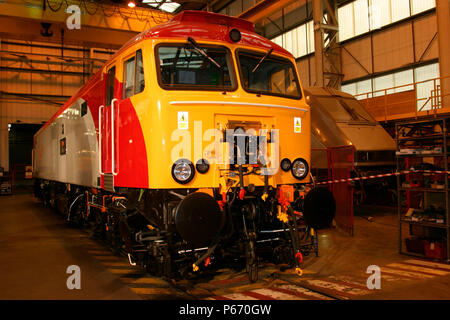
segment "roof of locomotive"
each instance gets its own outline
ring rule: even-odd
[[[267,50],[273,48],[273,51],[286,56],[292,56],[288,51],[267,39],[255,33],[254,24],[246,20],[210,12],[185,10],[172,18],[172,19],[164,23],[142,32],[131,39],[120,48],[105,64],[106,66],[124,51],[139,42],[147,39],[162,38],[186,39],[189,36],[197,40],[221,41],[235,44],[229,37],[229,31],[235,28],[241,32],[241,39],[238,43],[244,45]],[[92,87],[100,78],[103,68],[95,73],[45,124],[35,135],[36,136],[50,124],[59,115],[75,101]]]
[[[186,10],[175,16],[167,22],[156,26],[139,34],[126,43],[116,54],[113,58],[124,50],[140,41],[147,39],[162,38],[172,38],[185,39],[188,37],[192,37],[197,40],[221,41],[236,44],[229,38],[229,31],[233,29],[238,29],[241,33],[241,39],[238,43],[244,45],[251,46],[268,50],[273,48],[274,52],[284,55],[293,56],[288,51],[264,37],[255,33],[254,25],[249,21],[242,19],[220,14],[202,11],[196,11]]]

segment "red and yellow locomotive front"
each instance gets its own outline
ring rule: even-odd
[[[226,137],[232,131],[242,131],[246,134],[266,138],[265,142],[258,139],[250,141],[251,147],[257,141],[257,152],[265,152],[269,160],[268,167],[273,170],[269,177],[269,184],[274,187],[282,184],[309,183],[310,135],[309,107],[306,103],[301,88],[293,57],[288,52],[253,32],[253,26],[245,21],[215,14],[196,12],[184,12],[166,24],[148,31],[141,36],[143,40],[125,50],[105,68],[106,86],[112,89],[106,93],[105,104],[100,111],[102,126],[102,173],[113,173],[115,186],[158,189],[199,188],[225,188],[223,179],[237,164],[237,154],[232,155],[234,150]],[[184,158],[195,167],[199,161],[210,164],[207,173],[192,169],[186,179],[174,177],[173,163]],[[244,184],[264,185],[264,180],[254,174],[244,176]],[[261,164],[261,159],[250,159],[247,151],[246,159],[240,158],[246,172],[249,164]],[[283,165],[280,170],[280,162],[284,159]],[[237,39],[231,40],[233,33]]]
[[[244,256],[251,280],[256,280],[258,258],[267,254],[279,262],[284,256],[288,263],[299,266],[298,256],[300,252],[298,225],[304,220],[310,227],[319,228],[330,224],[333,214],[333,197],[320,191],[308,201],[302,201],[309,182],[310,154],[310,110],[303,94],[293,56],[280,47],[255,33],[253,25],[247,21],[211,13],[184,11],[167,23],[146,31],[129,42],[104,68],[98,89],[106,93],[97,108],[93,102],[97,89],[85,94],[98,135],[98,181],[101,193],[113,195],[107,209],[107,228],[116,243],[128,253],[131,262],[136,261],[153,271],[169,275],[176,269],[180,273],[197,270],[202,262]],[[87,203],[96,197],[86,191]],[[323,208],[317,209],[316,198],[320,198]]]

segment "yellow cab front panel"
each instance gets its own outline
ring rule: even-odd
[[[254,129],[257,136],[262,132],[278,131],[278,147],[269,142],[267,146],[267,155],[271,160],[268,167],[272,169],[268,183],[273,186],[284,184],[305,183],[309,182],[309,175],[301,180],[295,178],[290,171],[280,170],[280,160],[287,158],[292,162],[300,157],[310,164],[310,112],[299,83],[294,59],[288,52],[260,36],[241,29],[242,39],[237,42],[230,41],[227,31],[228,27],[218,24],[198,23],[183,20],[173,24],[172,30],[168,31],[150,33],[142,44],[146,84],[144,94],[131,97],[142,129],[147,153],[148,167],[148,188],[168,189],[181,188],[217,188],[230,167],[229,151],[230,143],[221,138],[217,133],[241,127],[245,130]],[[207,88],[184,85],[164,85],[162,71],[163,60],[159,58],[160,48],[168,49],[189,46],[188,37],[192,37],[199,46],[206,47],[221,48],[228,56],[227,66],[229,70],[230,86],[223,89],[212,87]],[[242,52],[257,53],[259,58],[264,55],[271,49],[270,59],[281,59],[291,64],[295,79],[298,84],[298,96],[294,98],[262,93],[252,92],[243,88],[238,55]],[[193,178],[188,183],[180,184],[172,178],[171,173],[174,162],[179,159],[189,159],[194,166],[200,159],[206,159],[210,165],[209,170],[203,174],[196,172]],[[244,175],[244,185],[264,186],[264,176],[255,174]],[[247,171],[255,169],[250,165],[245,165]],[[216,39],[223,37],[222,42]]]

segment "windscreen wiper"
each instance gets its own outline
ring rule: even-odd
[[[273,49],[272,47],[260,60],[257,65],[253,68],[252,73],[254,73],[259,67],[264,60],[272,53]]]
[[[189,37],[186,39],[191,43],[195,50],[214,64],[220,69],[222,69],[222,66],[218,63],[203,50],[197,43],[193,38]]]

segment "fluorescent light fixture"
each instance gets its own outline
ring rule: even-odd
[[[171,13],[175,11],[176,9],[180,7],[180,4],[169,0],[170,1],[158,0],[143,0],[142,3],[149,5],[156,8],[157,7],[163,11]]]
[[[179,6],[180,8],[180,4],[169,1],[164,3],[160,6],[161,11],[162,10],[171,13],[175,11]]]
[[[142,3],[147,4],[151,6],[156,7],[163,1],[161,0],[143,0]]]

